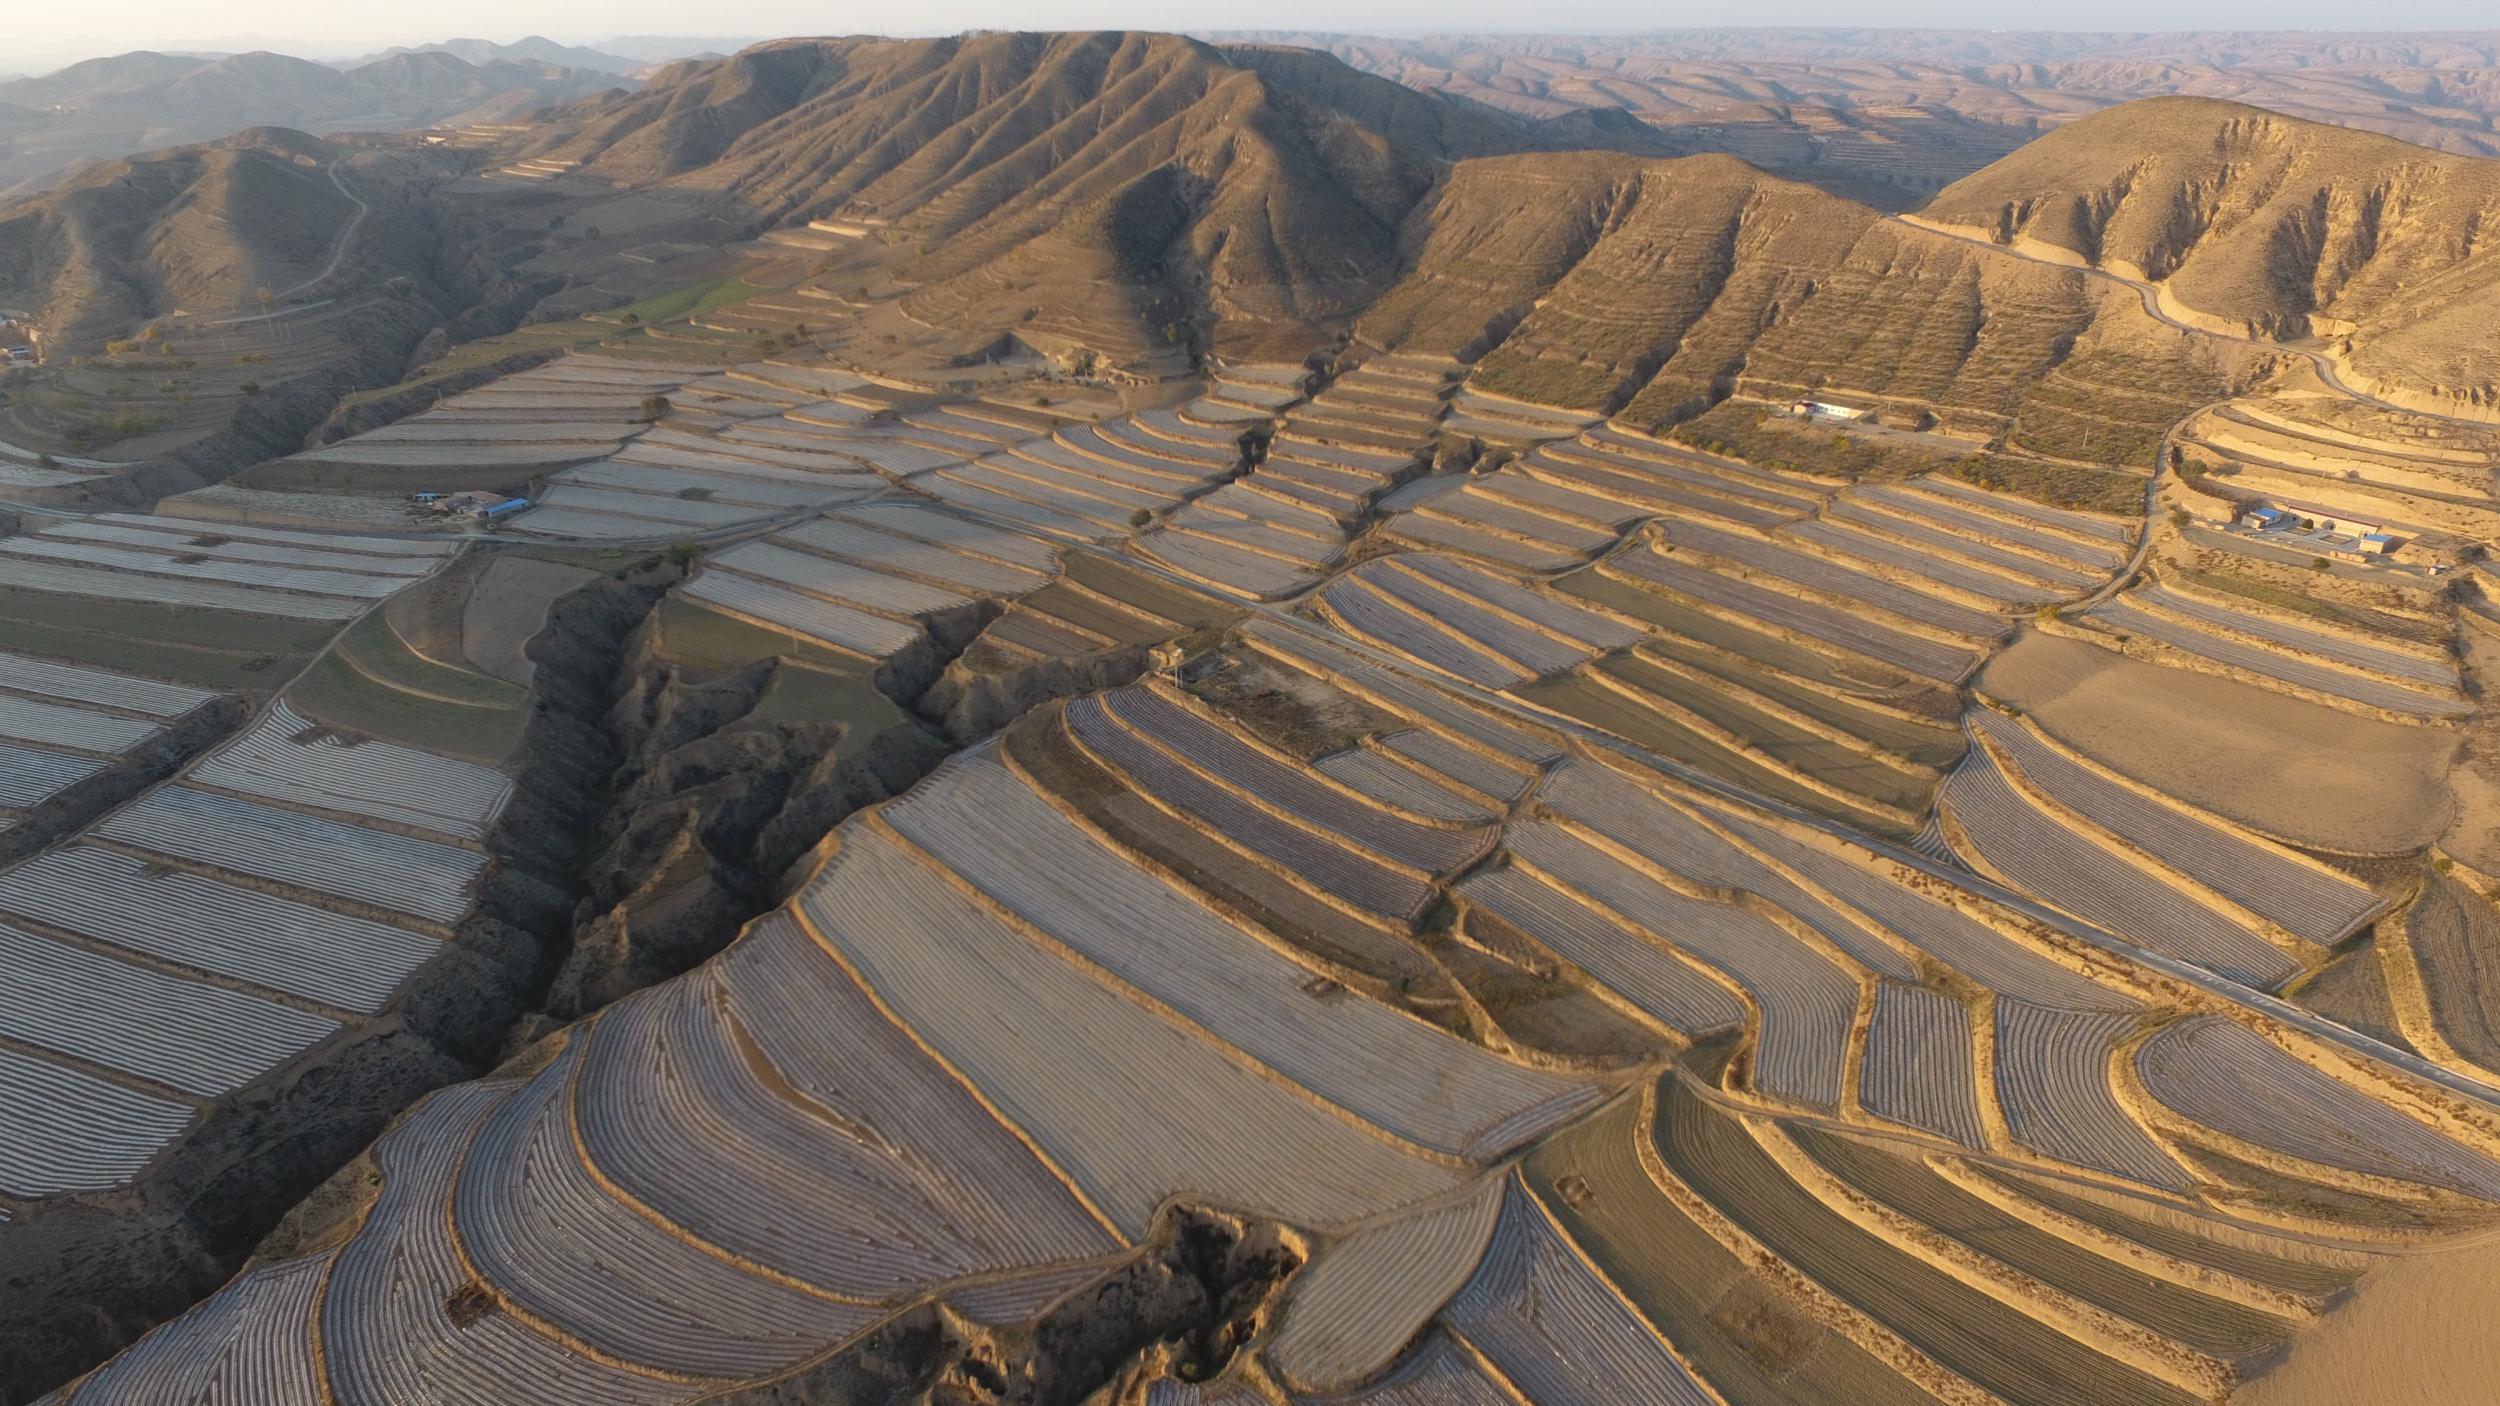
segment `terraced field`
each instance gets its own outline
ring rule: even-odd
[[[2294,695],[2397,720],[2429,720],[2459,717],[2473,708],[2458,692],[2453,664],[2409,651],[2354,639],[2345,633],[2298,623],[2255,606],[2234,609],[2154,583],[2107,600],[2082,616],[2102,632],[2096,636],[2129,646],[2140,640],[2154,645],[2149,658],[2274,687]]]
[[[389,743],[339,737],[275,703],[259,723],[92,826],[0,870],[0,964],[10,972],[0,1031],[19,1063],[0,1122],[43,1133],[0,1138],[0,1200],[109,1189],[133,1179],[207,1109],[385,1010],[418,971],[444,959],[453,925],[469,911],[489,859],[477,846],[512,789],[497,773]],[[89,766],[52,795],[24,797],[18,815],[33,813],[113,761],[92,751],[107,742],[138,748],[210,700],[200,691],[11,655],[6,686],[78,706],[0,691],[0,725],[45,746],[10,747],[12,756],[77,758],[63,744],[86,746]],[[41,771],[14,760],[8,770],[13,798]]]
[[[215,689],[84,664],[45,644],[0,654],[0,1234],[146,1203],[343,1073],[468,1019],[456,971],[503,1004],[488,1031],[339,1115],[374,1141],[225,1285],[47,1400],[322,1403],[1042,1397],[1166,1406],[2215,1403],[2277,1371],[2359,1294],[2500,1224],[2500,1054],[2480,990],[2500,928],[2461,835],[2482,814],[2464,789],[2438,856],[2312,853],[2115,768],[1970,683],[2011,639],[2074,634],[2440,732],[2473,726],[2475,662],[2134,573],[2147,524],[1891,467],[1850,480],[1760,465],[1493,392],[1464,361],[1367,345],[1209,371],[1177,322],[1142,385],[1015,338],[894,376],[837,365],[960,291],[896,288],[841,261],[888,241],[857,208],[778,231],[770,257],[845,269],[658,319],[591,314],[597,344],[139,514],[93,513],[0,540],[0,603],[56,601],[108,642],[142,606],[269,640],[269,661]],[[2048,400],[1989,413],[2038,453],[2167,393],[2121,382],[2092,343]],[[531,511],[457,544],[375,504],[462,476],[534,497]],[[1906,353],[1932,326],[1825,350],[1774,327],[1744,375],[1769,387]],[[2429,442],[2386,453],[2321,417],[2233,410],[2228,430],[2463,477]],[[434,731],[357,727],[357,701],[426,697]],[[539,154],[493,178],[569,190],[572,156]],[[566,826],[593,852],[534,869]],[[2312,998],[2331,972],[2377,1003]]]

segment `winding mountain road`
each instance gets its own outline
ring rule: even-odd
[[[2242,336],[2184,322],[2168,313],[2160,304],[2160,289],[2151,282],[2129,278],[2099,266],[2070,263],[2033,254],[1959,227],[1924,222],[1900,215],[1886,215],[1884,219],[1913,230],[1984,248],[1999,254],[2104,280],[2137,292],[2147,315],[2164,325],[2180,331],[2224,341],[2304,357],[2315,368],[2322,382],[2341,395],[2376,408],[2488,429],[2491,420],[2450,414],[2398,404],[2362,391],[2345,380],[2334,358],[2319,348],[2251,336]]]
[[[320,271],[300,283],[271,293],[270,301],[278,301],[296,296],[318,287],[335,275],[345,258],[356,234],[371,212],[369,203],[353,192],[341,178],[339,169],[344,157],[331,162],[326,173],[334,188],[355,206],[355,212],[334,238],[329,257]],[[326,299],[296,307],[219,319],[205,324],[211,326],[232,326],[274,320],[329,305],[336,299]]]

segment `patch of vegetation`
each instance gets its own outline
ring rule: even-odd
[[[10,647],[105,668],[225,690],[263,690],[277,687],[328,641],[334,627],[326,622],[254,618],[227,612],[145,602],[102,600],[0,588],[0,615]]]
[[[709,281],[654,294],[597,316],[600,320],[654,323],[695,316],[757,296],[771,290],[747,282],[735,275],[726,275]]]
[[[1472,375],[1473,384],[1490,393],[1539,404],[1596,411],[1608,408],[1624,378],[1618,369],[1556,356],[1540,356],[1514,351],[1506,346],[1490,354]]]
[[[2146,478],[2130,473],[2048,462],[2007,455],[1974,456],[1945,465],[1941,472],[1974,486],[2022,497],[2051,506],[2128,517],[2140,516],[2144,509]]]
[[[309,717],[366,735],[425,749],[495,763],[517,747],[528,713],[520,707],[475,707],[415,693],[360,672],[343,654],[333,653],[308,670],[288,693],[290,704]]]

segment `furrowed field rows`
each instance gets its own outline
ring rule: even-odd
[[[981,1263],[1010,1265],[1097,1258],[1122,1244],[1051,1165],[968,1089],[914,1033],[884,1016],[872,995],[810,936],[794,913],[786,909],[755,928],[718,966],[724,1016],[747,1034],[750,1071],[820,1124],[803,1147],[833,1136],[855,1144],[847,1159],[867,1165],[865,1214],[875,1214],[884,1195],[886,1214],[950,1224]],[[822,1190],[823,1172],[803,1158],[798,1170],[804,1184]],[[869,1231],[833,1226],[825,1251]],[[717,1198],[718,1187],[698,1176],[682,1194]],[[801,1247],[814,1242],[784,1225],[763,1227]],[[886,1252],[907,1253],[923,1243],[917,1235]],[[700,1170],[700,1163],[679,1163],[678,1178]],[[864,1145],[853,1133],[858,1127],[877,1130]],[[931,1204],[947,1207],[949,1219],[932,1217]],[[839,1035],[825,1027],[838,1017]]]
[[[1472,481],[1456,490],[1423,499],[1394,521],[1393,530],[1402,536],[1419,523],[1437,522],[1474,540],[1504,539],[1532,555],[1579,559],[1613,544],[1615,533],[1556,516],[1490,492],[1482,481]]]
[[[57,1401],[57,1406],[106,1406],[110,1403],[185,1403],[189,1406],[308,1406],[324,1399],[315,1335],[315,1306],[333,1257],[323,1254],[258,1268],[238,1277],[172,1325],[150,1335]],[[203,1364],[215,1363],[213,1374],[203,1375]]]
[[[1947,633],[1982,640],[1994,638],[2006,628],[2002,619],[1829,560],[1815,553],[1694,523],[1668,522],[1664,538],[1677,547],[1704,553],[1836,600],[1864,604]]]
[[[587,1041],[575,1113],[588,1156],[604,1177],[679,1227],[734,1255],[863,1303],[910,1295],[949,1279],[1115,1249],[1107,1234],[975,1104],[904,1040],[785,915],[767,919],[716,973],[690,978],[614,1008]],[[822,997],[831,1004],[811,1008],[818,1022],[843,1012],[845,1024],[801,1032],[784,1023],[797,1002]],[[964,1130],[961,1144],[937,1142],[941,1131]],[[838,1068],[849,1077],[831,1082],[816,1072]]]
[[[1363,1228],[1319,1256],[1301,1275],[1281,1329],[1265,1355],[1291,1383],[1306,1390],[1327,1390],[1363,1381],[1388,1366],[1473,1275],[1493,1236],[1504,1199],[1505,1177],[1489,1176],[1459,1198],[1407,1212]]]
[[[0,1037],[148,1079],[205,1099],[224,1094],[319,1042],[338,1029],[336,1022],[263,999],[160,972],[0,925]]]
[[[1821,500],[1835,486],[1831,480],[1796,471],[1764,467],[1700,451],[1619,427],[1612,423],[1598,423],[1586,431],[1581,442],[1593,448],[1647,464],[1674,464],[1687,466],[1768,492]]]
[[[1143,1235],[1162,1200],[1180,1189],[1316,1227],[1340,1225],[1453,1188],[1457,1170],[1404,1153],[1262,1077],[1004,927],[874,828],[857,828],[800,901],[812,924],[853,963],[886,1004],[1025,1132],[1132,1238]]]
[[[378,556],[236,540],[212,547],[197,546],[198,532],[187,536],[97,522],[69,522],[45,530],[47,538],[143,548],[167,554],[232,562],[336,570],[383,577],[414,578],[430,575],[440,563],[430,558]]]
[[[751,509],[732,502],[715,502],[567,485],[548,489],[539,500],[548,508],[577,510],[649,519],[655,533],[676,529],[728,526],[751,519],[759,515]]]
[[[1955,503],[1997,514],[2019,517],[2066,534],[2099,538],[2122,546],[2128,539],[2132,525],[2115,519],[2050,507],[2010,495],[1996,493],[1937,475],[1931,475],[1915,480],[1909,487],[1920,493],[1950,499]]]
[[[0,552],[114,571],[215,582],[280,591],[371,600],[393,594],[407,584],[404,579],[313,568],[283,568],[254,563],[199,560],[41,537],[0,539]]]
[[[463,444],[400,442],[345,440],[276,461],[286,465],[334,465],[409,469],[494,467],[508,468],[518,474],[544,469],[550,469],[607,453],[613,441],[568,444],[483,442]]]
[[[1530,1186],[1572,1238],[1733,1406],[1935,1406],[1936,1395],[1921,1389],[1845,1334],[1809,1319],[1797,1290],[1765,1282],[1752,1259],[1723,1243],[1715,1212],[1679,1187],[1673,1196],[1652,1169],[1661,1166],[1642,1099],[1624,1099],[1541,1146],[1522,1167]]]
[[[2157,582],[2137,590],[2130,602],[2139,608],[2182,617],[2216,631],[2254,635],[2295,652],[2435,690],[2449,690],[2458,686],[2455,668],[2445,660],[2397,649],[2376,647],[2334,632],[2306,628],[2256,607],[2236,609],[2167,588]]]
[[[2001,545],[1974,532],[1975,520],[1936,526],[1900,500],[1851,496],[1836,499],[1826,510],[1827,519],[1910,543],[1914,549],[1962,558],[2036,586],[2046,595],[2084,591],[2105,579],[2116,562],[2095,561],[2088,567]],[[1999,527],[1998,535],[2010,535],[2015,529]]]
[[[1377,559],[1357,570],[1367,580],[1394,594],[1403,602],[1460,631],[1490,651],[1547,675],[1567,670],[1601,650],[1635,643],[1643,632],[1470,568],[1426,554]]]
[[[1230,593],[1254,599],[1277,599],[1291,594],[1310,584],[1320,574],[1317,568],[1263,554],[1218,538],[1203,536],[1189,529],[1185,512],[1170,523],[1136,540],[1137,549],[1180,573]]]
[[[1624,777],[1593,763],[1572,763],[1557,769],[1543,796],[1562,817],[1609,838],[1658,865],[1693,882],[1757,894],[1793,914],[1869,970],[1902,981],[1917,981],[1916,966],[1907,956],[1739,846],[1705,828],[1698,820]]]
[[[913,626],[744,576],[709,570],[683,589],[686,597],[723,608],[730,613],[768,623],[810,637],[870,659],[881,659],[915,644],[925,636]]]
[[[1165,506],[1169,500],[1161,494],[1128,488],[1112,482],[1030,461],[1007,459],[1003,457],[959,465],[938,471],[933,482],[924,480],[919,486],[944,495],[944,485],[965,485],[983,492],[1015,498],[1057,512],[1109,525],[1124,525],[1132,512],[1142,509],[1150,511]]]
[[[1763,1093],[1814,1108],[1833,1109],[1840,1103],[1846,1042],[1859,1000],[1858,980],[1763,917],[1732,906],[1685,897],[1547,823],[1513,827],[1509,847],[1520,860],[1622,918],[1634,930],[1668,942],[1723,974],[1750,996],[1760,1015],[1753,1081]],[[1604,984],[1615,986],[1617,973],[1571,958]],[[1627,941],[1617,951],[1636,956],[1641,949]],[[1626,985],[1643,985],[1636,965]],[[1602,954],[1586,951],[1593,962]]]
[[[2302,689],[2407,716],[2442,717],[2470,712],[2472,704],[2451,694],[2434,693],[2368,677],[2351,670],[2288,655],[2282,649],[2255,644],[2160,613],[2139,608],[2130,600],[2120,595],[2086,612],[2089,618],[2123,634],[2141,635],[2199,657]]]
[[[2029,783],[2090,820],[2236,902],[2312,942],[2331,945],[2386,906],[2368,887],[2176,803],[2166,803],[2085,767],[2026,723],[1976,708],[1968,714],[1972,727],[2006,752]]]
[[[1713,816],[1751,846],[1916,944],[1920,949],[1997,992],[2040,1003],[2079,1009],[2135,1009],[2136,1000],[2045,958],[1947,904],[1928,899],[1898,879],[1887,860],[1879,869],[1792,836],[1773,824],[1726,809],[1714,809]]]
[[[1242,458],[1240,448],[1229,439],[1207,440],[1192,432],[1191,428],[1167,415],[1161,422],[1161,433],[1130,418],[1100,422],[1091,428],[1104,444],[1150,458],[1173,461],[1208,471],[1223,471],[1237,466]]]
[[[604,443],[613,447],[628,436],[611,421],[562,421],[500,424],[488,427],[462,421],[458,417],[438,418],[420,414],[401,422],[362,433],[355,438],[360,444],[409,443],[475,443],[479,442],[589,444]]]
[[[946,407],[910,415],[906,422],[918,428],[929,429],[997,445],[1002,445],[1030,437],[1030,432],[1014,430],[994,422],[953,412]]]
[[[1494,1156],[1571,1114],[1595,1097],[1588,1084],[1510,1064],[1424,1024],[1351,994],[1316,998],[1309,989],[1322,973],[1286,957],[1163,881],[1101,845],[1017,779],[988,752],[957,762],[881,813],[898,832],[1008,910],[1099,966],[1316,1094],[1400,1136],[1444,1152],[1476,1158]]]
[[[1718,518],[1758,529],[1769,529],[1810,509],[1810,503],[1757,501],[1738,487],[1670,468],[1644,473],[1609,455],[1584,456],[1547,445],[1525,459],[1498,472],[1486,482],[1500,494],[1533,498],[1532,484],[1588,497],[1617,509],[1606,517],[1621,522],[1652,514],[1693,515]],[[1597,509],[1583,510],[1597,518]]]
[[[1621,554],[1601,563],[1601,571],[1641,585],[1656,586],[1718,608],[1743,621],[1760,621],[1938,681],[1957,681],[1977,662],[1973,652],[1906,633],[1826,606],[1670,558],[1653,547]]]
[[[592,540],[640,540],[675,535],[666,523],[649,518],[565,508],[538,507],[513,519],[507,530],[530,536]]]
[[[1556,572],[1582,563],[1585,553],[1524,541],[1510,535],[1420,512],[1407,512],[1394,519],[1394,534],[1401,541],[1426,550],[1443,550],[1477,557],[1526,572]]]
[[[1357,571],[1332,581],[1320,594],[1321,603],[1346,631],[1372,643],[1485,688],[1502,689],[1525,683],[1537,676],[1535,671],[1495,653],[1435,619],[1424,609],[1399,599]]]
[[[737,485],[778,485],[793,489],[816,489],[826,496],[870,493],[886,487],[888,480],[854,459],[827,452],[792,453],[735,439],[696,440],[692,444],[636,442],[601,462],[606,465],[656,472],[680,472],[697,476],[697,481]],[[586,466],[563,475],[568,480],[595,466]]]
[[[1362,1390],[1335,1396],[1296,1398],[1313,1406],[1519,1406],[1520,1396],[1492,1376],[1467,1352],[1436,1332],[1393,1373]]]
[[[884,573],[913,577],[966,594],[1019,594],[1047,583],[1052,573],[1047,567],[1040,569],[937,545],[881,530],[851,516],[841,514],[783,530],[776,537]]]
[[[1465,790],[1503,804],[1516,803],[1537,786],[1540,777],[1526,767],[1492,757],[1427,729],[1411,729],[1384,735],[1378,740],[1384,748]]]
[[[585,465],[567,471],[558,482],[603,490],[645,494],[659,500],[659,505],[690,500],[714,501],[767,511],[823,505],[883,488],[883,481],[860,475],[827,475],[819,483],[794,483],[756,479],[729,472],[682,471],[610,461]]]
[[[1686,1038],[1694,1040],[1745,1026],[1746,1005],[1719,981],[1670,952],[1616,914],[1591,905],[1534,874],[1514,867],[1480,873],[1461,884],[1457,892],[1600,981],[1606,988]]]
[[[578,1041],[486,1116],[463,1158],[451,1205],[454,1235],[478,1274],[515,1306],[613,1358],[663,1371],[722,1377],[766,1375],[852,1334],[882,1315],[872,1306],[828,1300],[747,1271],[688,1243],[615,1199],[585,1168],[569,1124],[570,1090],[582,1056]]]
[[[2442,1039],[2465,1060],[2500,1074],[2500,915],[2491,902],[2452,875],[2431,879],[2403,922],[2403,945],[2417,971],[2429,1009],[2426,1013]],[[2382,948],[2382,961],[2395,955]]]
[[[1384,480],[1406,468],[1414,459],[1406,454],[1336,445],[1296,436],[1289,424],[1272,442],[1269,459],[1282,458],[1348,470]]]
[[[2192,1348],[2226,1360],[2264,1351],[2291,1334],[2298,1320],[2206,1294],[2063,1237],[1973,1193],[1916,1157],[1820,1130],[1792,1127],[1783,1130],[1812,1160],[1851,1187],[1982,1256]]]
[[[1931,544],[1894,542],[1855,524],[1826,518],[1794,524],[1784,531],[1789,540],[1811,543],[1831,554],[1852,557],[2008,606],[2030,605],[2072,593],[2028,577],[2015,577],[1995,568],[1969,564],[1943,556]]]
[[[191,772],[191,781],[284,804],[315,807],[471,840],[481,840],[512,795],[512,781],[492,769],[386,742],[346,738],[306,720],[278,701],[260,723],[207,758]]]
[[[329,819],[176,785],[161,788],[104,820],[92,833],[99,838],[207,867],[276,881],[445,924],[457,922],[469,905],[469,892],[487,866],[484,854],[403,835],[341,824]]]
[[[1653,1129],[1659,1154],[1681,1179],[1809,1281],[1838,1297],[1949,1371],[2005,1400],[2060,1406],[2185,1406],[2196,1398],[2026,1315],[2021,1305],[1990,1289],[1976,1287],[1868,1233],[1787,1175],[1739,1117],[1716,1108],[1678,1081],[1667,1088]]]
[[[1238,461],[1240,453],[1240,432],[1230,429],[1194,424],[1169,409],[1140,411],[1131,421],[1139,430],[1157,438],[1176,441],[1209,452],[1193,456],[1207,461],[1228,464]]]
[[[1855,488],[1848,499],[1851,512],[1872,523],[1871,508],[1896,521],[1912,522],[1961,544],[1952,549],[1969,552],[1983,547],[2012,561],[2030,560],[2104,578],[2125,561],[2128,525],[2078,513],[2059,514],[2059,510],[1932,476],[1900,484],[1863,484]]]
[[[48,924],[88,939],[364,1014],[380,1011],[405,977],[444,950],[439,942],[425,935],[160,868],[107,850],[75,846],[51,851],[0,875],[0,910],[26,921]]]
[[[2465,1147],[2354,1088],[2305,1065],[2248,1028],[2219,1016],[2199,1015],[2176,1022],[2153,1036],[2136,1053],[2136,1067],[2149,1093],[2185,1118],[2251,1144],[2332,1167],[2453,1189],[2490,1200],[2500,1200],[2500,1162]]]
[[[1493,813],[1479,802],[1436,781],[1384,751],[1360,745],[1314,761],[1314,769],[1384,805],[1441,820],[1462,823],[1491,821]]]
[[[1188,763],[1156,747],[1112,717],[1099,695],[1072,701],[1065,710],[1067,729],[1085,750],[1126,774],[1140,791],[1192,819],[1227,844],[1246,848],[1359,910],[1402,922],[1421,912],[1435,894],[1429,880],[1389,866],[1326,835],[1276,817],[1197,772]]]
[[[515,1383],[527,1382],[534,1400],[549,1406],[667,1406],[688,1396],[687,1386],[601,1363],[541,1335],[513,1314],[491,1311],[454,1321],[450,1309],[474,1279],[454,1242],[448,1205],[461,1158],[488,1116],[515,1091],[511,1083],[482,1082],[453,1086],[434,1095],[376,1144],[373,1157],[383,1184],[359,1231],[337,1252],[320,1300],[319,1342],[333,1397],[342,1402],[424,1402],[450,1406],[486,1406],[508,1400]]]
[[[128,1181],[190,1120],[196,1111],[192,1105],[143,1094],[88,1074],[0,1048],[0,1192],[27,1198],[112,1188]]]
[[[28,808],[36,806],[104,769],[107,764],[98,760],[0,744],[0,807]],[[0,713],[6,712],[5,703],[0,703]]]
[[[0,739],[100,753],[117,753],[130,749],[157,732],[156,724],[91,710],[0,693]]]
[[[88,704],[143,714],[166,722],[178,718],[216,697],[212,692],[0,652],[0,687],[65,703]]]
[[[1245,627],[1245,635],[1264,651],[1296,670],[1344,680],[1353,690],[1448,736],[1440,738],[1432,732],[1395,734],[1385,741],[1443,774],[1458,775],[1434,756],[1396,746],[1404,738],[1426,737],[1488,771],[1500,771],[1506,779],[1479,786],[1472,778],[1463,783],[1501,798],[1526,791],[1531,773],[1563,755],[1560,748],[1548,740],[1336,643],[1323,633],[1254,618]],[[1504,768],[1497,758],[1510,758],[1516,765]],[[1449,739],[1463,739],[1472,746],[1460,746]]]
[[[1011,472],[1027,466],[1045,482],[1058,481],[1083,486],[1098,484],[1104,488],[1146,494],[1156,502],[1169,502],[1202,483],[1201,477],[1177,464],[1152,470],[1124,462],[1117,464],[1085,454],[1052,440],[1036,440],[1017,445],[1010,453],[994,457]]]
[[[1533,476],[1532,468],[1524,464],[1513,464],[1477,479],[1474,486],[1488,496],[1527,509],[1615,535],[1646,514],[1642,508],[1588,492],[1585,485],[1571,481],[1568,473],[1556,474],[1563,482]]]
[[[1447,1321],[1512,1383],[1542,1406],[1718,1406],[1717,1394],[1697,1381],[1668,1344],[1592,1267],[1515,1175],[1506,1182],[1499,1224],[1476,1278],[1450,1306]]]
[[[924,476],[914,479],[914,486],[941,502],[972,512],[1013,522],[1034,533],[1088,541],[1108,540],[1127,531],[1127,515],[1107,508],[1101,516],[1045,506],[1021,495],[995,491],[958,477]]]
[[[460,544],[452,541],[353,536],[291,530],[243,524],[135,514],[103,514],[92,521],[154,530],[188,537],[260,542],[358,554],[364,556],[434,559],[446,558],[458,550]]]
[[[1887,981],[1878,986],[1861,1074],[1861,1101],[1869,1111],[1894,1122],[1920,1128],[1972,1148],[1985,1149],[1974,1075],[1969,1013],[1959,1000],[1925,988]]]
[[[1948,779],[1939,801],[1978,863],[2021,890],[2147,948],[2267,989],[2298,975],[2303,968],[2294,957],[2161,876],[2137,866],[2111,848],[2105,837],[2086,835],[2038,806],[1985,751],[1975,751]]]
[[[920,503],[901,501],[882,501],[859,505],[842,511],[837,517],[960,552],[970,553],[1045,573],[1055,573],[1059,549],[1055,545],[985,523],[977,522]]]
[[[921,616],[970,605],[970,599],[954,592],[765,542],[748,542],[710,558],[711,565],[849,605],[900,617]]]
[[[1071,1293],[1101,1280],[1107,1269],[1101,1261],[1053,1267],[1008,1278],[983,1280],[958,1286],[946,1295],[946,1302],[973,1322],[1002,1327],[1024,1324],[1038,1318]]]
[[[361,613],[370,603],[369,599],[300,594],[102,569],[41,560],[0,556],[0,586],[115,600],[133,600],[286,618],[346,621]]]
[[[1603,427],[1573,443],[1544,445],[1524,463],[1550,466],[1571,483],[1585,472],[1594,491],[1621,492],[1629,503],[1666,510],[1688,504],[1758,526],[1811,514],[1831,496],[1829,489],[1761,475],[1727,461],[1707,459],[1659,446],[1655,451],[1634,452],[1606,439]]]
[[[1308,774],[1300,766],[1265,751],[1165,693],[1143,685],[1103,695],[1104,706],[1127,727],[1206,772],[1302,822],[1336,832],[1349,843],[1426,872],[1443,873],[1463,866],[1484,855],[1494,838],[1488,830],[1434,826],[1386,813]]]
[[[2000,996],[1995,1006],[1996,1088],[2012,1135],[2023,1144],[2048,1156],[2165,1189],[2180,1189],[2188,1183],[2185,1174],[2118,1103],[2109,1079],[2113,1043],[2137,1024],[2133,1015],[2060,1010]]]

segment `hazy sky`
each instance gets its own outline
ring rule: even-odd
[[[449,37],[516,38],[532,32],[575,43],[621,34],[815,34],[855,32],[950,33],[969,28],[1318,28],[1375,32],[1536,28],[1548,32],[1591,32],[1748,24],[2128,30],[2211,28],[2484,28],[2500,26],[2500,9],[2487,0],[2394,0],[2366,6],[2331,0],[2107,0],[2088,6],[2007,5],[2001,0],[1763,0],[1740,7],[1640,0],[1567,0],[1523,6],[1515,0],[1258,0],[1252,4],[1205,0],[925,0],[913,6],[830,5],[802,0],[719,0],[691,6],[680,0],[432,0],[417,6],[342,4],[335,0],[235,0],[218,7],[187,0],[116,0],[108,6],[0,0],[0,73],[39,71],[77,58],[138,48],[271,48],[323,57]]]

